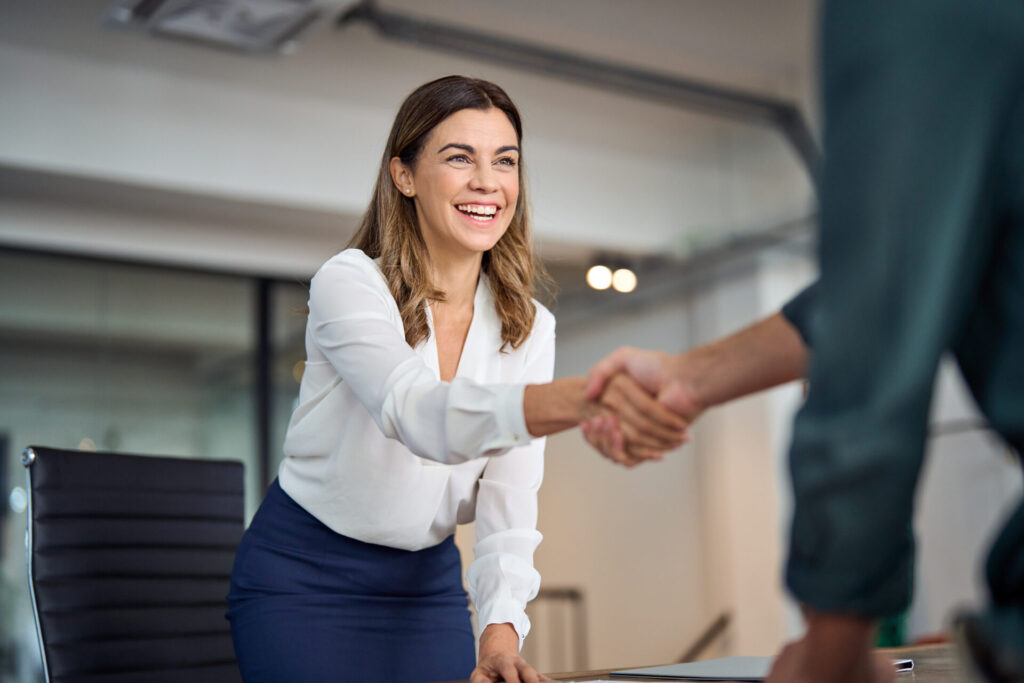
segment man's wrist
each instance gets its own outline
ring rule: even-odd
[[[807,665],[808,673],[825,675],[829,672],[844,671],[852,673],[851,680],[858,680],[857,673],[862,671],[866,676],[870,671],[872,664],[871,653],[875,629],[875,621],[851,615],[816,612],[811,608],[805,607],[804,614],[808,627],[804,639],[808,654]]]
[[[671,356],[669,364],[669,370],[672,381],[680,385],[694,405],[694,409],[701,411],[713,406],[713,382],[715,378],[716,368],[720,355],[713,346],[707,345],[699,347]]]
[[[804,606],[804,617],[808,625],[808,634],[812,632],[817,636],[824,639],[854,643],[870,647],[876,624],[876,620],[848,614],[820,612],[808,606]]]

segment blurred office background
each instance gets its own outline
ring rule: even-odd
[[[176,2],[188,41],[147,31],[143,15],[164,3],[99,0],[34,0],[0,5],[0,534],[0,680],[36,681],[40,673],[25,579],[25,476],[16,457],[27,444],[245,461],[249,515],[274,474],[302,369],[305,286],[318,265],[346,244],[368,200],[386,134],[401,98],[426,80],[456,72],[501,83],[521,108],[538,249],[559,284],[557,377],[584,373],[602,355],[623,344],[682,351],[768,315],[814,276],[815,199],[801,127],[816,134],[813,0],[387,0],[376,5],[396,26],[433,28],[419,44],[388,33],[365,16],[337,27],[336,19],[357,4],[348,0],[252,0],[246,17],[225,1]],[[802,389],[790,386],[709,412],[696,427],[693,442],[660,463],[626,472],[593,454],[576,431],[549,439],[537,561],[547,591],[533,608],[535,628],[524,653],[547,671],[674,661],[700,643],[699,656],[770,653],[801,630],[798,613],[780,587],[790,498],[784,465],[789,423]],[[953,370],[944,367],[938,380],[929,460],[918,505],[919,560],[916,598],[905,622],[908,641],[940,631],[953,605],[983,599],[979,558],[1008,501],[1020,493],[1020,477],[1006,451],[984,428]],[[634,270],[637,288],[628,293],[588,288],[584,274],[597,263]],[[208,39],[226,16],[252,49],[230,49]],[[744,99],[799,119],[752,114]],[[471,525],[457,534],[468,563],[474,538]],[[438,46],[447,31],[477,42]],[[526,43],[535,63],[516,61]]]

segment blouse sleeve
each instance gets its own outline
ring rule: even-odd
[[[449,383],[441,382],[407,343],[399,325],[394,323],[395,305],[384,281],[371,260],[358,250],[347,250],[326,263],[311,280],[309,323],[313,342],[365,407],[385,436],[398,440],[416,455],[445,464],[459,463],[481,456],[499,455],[530,441],[523,413],[523,385],[500,384],[482,385],[460,377]]]
[[[533,565],[533,554],[543,537],[537,530],[537,494],[542,480],[545,439],[540,438],[499,458],[489,460],[479,483],[476,513],[477,543],[474,550],[476,560],[467,569],[467,585],[478,615],[478,626],[481,632],[489,624],[510,622],[520,636],[520,648],[530,628],[530,622],[525,612],[526,604],[536,596],[540,585],[540,576]],[[523,381],[527,384],[550,382],[553,376],[555,339],[554,332],[554,317],[544,309],[538,306],[538,324],[535,332],[538,350],[534,358],[528,359]]]

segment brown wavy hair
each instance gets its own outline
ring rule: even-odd
[[[389,163],[396,156],[408,167],[413,166],[430,132],[448,116],[465,109],[487,110],[495,107],[504,112],[514,127],[521,147],[522,143],[522,124],[517,108],[502,88],[488,81],[453,75],[429,82],[417,88],[403,102],[397,114],[385,147],[372,199],[357,231],[348,246],[358,248],[372,258],[380,257],[380,266],[402,316],[407,341],[413,348],[430,336],[425,307],[428,301],[444,301],[446,293],[436,288],[430,277],[429,254],[421,234],[413,199],[400,193],[392,180]],[[533,300],[535,279],[551,280],[532,250],[528,195],[521,155],[518,166],[519,196],[510,225],[499,241],[483,255],[482,268],[487,275],[501,325],[502,349],[517,348],[526,340],[532,329],[536,311]]]

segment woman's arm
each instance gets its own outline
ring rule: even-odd
[[[339,379],[314,391],[331,391],[338,382],[344,382],[360,401],[385,436],[400,441],[416,455],[443,463],[457,463],[484,455],[499,455],[532,439],[523,420],[523,384],[482,384],[460,377],[449,383],[442,382],[405,340],[400,317],[385,281],[372,261],[361,252],[349,249],[328,261],[312,279],[309,303],[309,328],[312,345],[311,360],[317,350],[332,366]],[[311,403],[308,416],[300,405],[292,421],[324,419]]]
[[[529,432],[534,436],[547,435],[573,427],[583,422],[601,419],[614,424],[621,437],[617,447],[623,454],[623,459],[640,461],[660,457],[663,452],[680,446],[687,438],[687,420],[671,411],[625,373],[618,373],[607,382],[602,393],[593,401],[586,400],[584,393],[587,378],[580,377],[557,379],[549,383],[527,386],[524,392],[524,417]]]
[[[533,555],[542,535],[536,530],[538,491],[543,478],[545,438],[537,438],[525,446],[514,449],[501,458],[490,458],[479,480],[476,504],[476,531],[475,560],[467,567],[466,580],[471,598],[476,608],[480,632],[478,665],[471,676],[471,683],[511,680],[535,681],[538,677],[532,666],[518,654],[531,625],[524,608],[536,595],[540,585],[540,576],[533,564]],[[527,361],[519,381],[544,385],[550,382],[553,374],[555,350],[554,319],[545,311],[539,311],[527,350]],[[582,396],[582,386],[576,388]]]
[[[329,260],[311,281],[309,325],[313,343],[357,397],[386,436],[398,440],[419,456],[444,463],[457,463],[484,455],[499,455],[529,442],[533,437],[573,427],[594,410],[583,401],[583,379],[561,380],[529,389],[530,398],[523,401],[527,389],[521,384],[499,384],[483,385],[461,377],[450,383],[441,382],[418,354],[406,343],[394,301],[374,263],[361,252],[351,249]],[[300,409],[293,419],[302,421],[306,416]],[[638,425],[645,419],[635,418]]]

